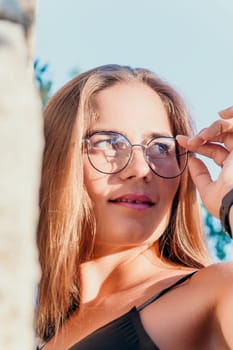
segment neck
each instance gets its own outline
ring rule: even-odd
[[[161,273],[166,269],[171,268],[172,264],[166,261],[162,258],[157,245],[151,247],[141,247],[143,246],[132,248],[127,250],[93,259],[81,265],[82,302],[84,304],[100,298],[105,297],[111,294],[132,288],[140,283],[147,280],[156,274],[161,277]]]

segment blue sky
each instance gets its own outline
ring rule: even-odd
[[[171,83],[184,97],[196,122],[198,129],[217,117],[217,111],[233,103],[233,90],[232,86],[233,78],[233,0],[97,0],[68,0],[64,1],[46,0],[40,0],[37,25],[36,55],[41,61],[50,63],[50,74],[54,82],[54,91],[69,79],[71,70],[77,68],[81,71],[106,63],[120,63],[150,68]]]
[[[96,66],[109,63],[116,63],[149,68],[168,81],[177,89],[184,98],[192,115],[198,130],[208,125],[218,117],[217,112],[222,109],[233,104],[233,0],[64,0],[39,0],[36,39],[36,50],[35,55],[41,62],[49,64],[49,76],[53,81],[53,91],[55,91],[69,79],[71,71],[77,69],[81,72]],[[217,168],[208,162],[213,177],[217,176]]]
[[[217,118],[217,112],[233,103],[233,0],[84,0],[39,0],[36,46],[36,55],[42,63],[49,62],[49,74],[53,81],[53,92],[70,78],[70,72],[75,69],[83,71],[96,66],[108,63],[118,63],[149,68],[172,84],[184,98],[194,119],[198,130],[204,127]]]

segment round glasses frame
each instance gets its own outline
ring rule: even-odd
[[[127,167],[130,162],[131,158],[132,160],[133,147],[141,147],[143,151],[144,158],[149,167],[154,174],[162,178],[169,179],[177,178],[177,177],[181,176],[185,169],[187,165],[188,161],[188,155],[189,151],[187,150],[181,153],[177,152],[175,153],[177,160],[179,166],[180,162],[179,157],[184,156],[183,167],[179,173],[179,174],[172,176],[165,176],[161,175],[154,170],[149,162],[146,157],[146,151],[147,149],[154,140],[159,139],[166,139],[173,140],[175,143],[176,150],[178,150],[179,146],[177,141],[175,137],[169,136],[158,136],[154,137],[146,144],[133,144],[129,141],[127,137],[122,134],[118,132],[108,131],[96,131],[84,138],[83,141],[86,145],[88,159],[92,167],[99,172],[103,174],[107,174],[108,175],[120,173],[122,171]],[[91,159],[90,153],[91,145],[90,140],[93,135],[118,135],[124,138],[128,143],[130,147],[130,151],[128,159],[126,163],[119,169],[118,170],[109,172],[98,169],[95,165]]]

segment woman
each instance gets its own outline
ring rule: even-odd
[[[231,111],[221,115],[223,119],[218,121],[194,136],[190,119],[180,98],[174,90],[150,71],[114,65],[106,65],[82,74],[63,87],[49,102],[45,110],[45,143],[40,200],[41,209],[38,230],[38,242],[42,274],[39,288],[37,322],[37,333],[46,343],[43,350],[124,349],[233,349],[233,263],[210,265],[204,242],[199,207],[196,197],[196,186],[207,209],[218,218],[223,196],[228,202],[221,216],[229,232],[233,222],[233,176],[233,124]],[[222,167],[221,173],[216,181],[212,181],[207,169],[201,161],[194,157],[193,151],[205,155]]]

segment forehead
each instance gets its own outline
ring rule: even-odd
[[[119,83],[113,86],[100,91],[95,97],[95,110],[97,114],[97,118],[91,127],[92,130],[110,130],[122,132],[130,136],[131,134],[135,136],[139,135],[142,136],[157,133],[166,135],[168,134],[172,135],[171,127],[166,109],[159,95],[147,85],[140,82],[130,82],[125,83]]]

